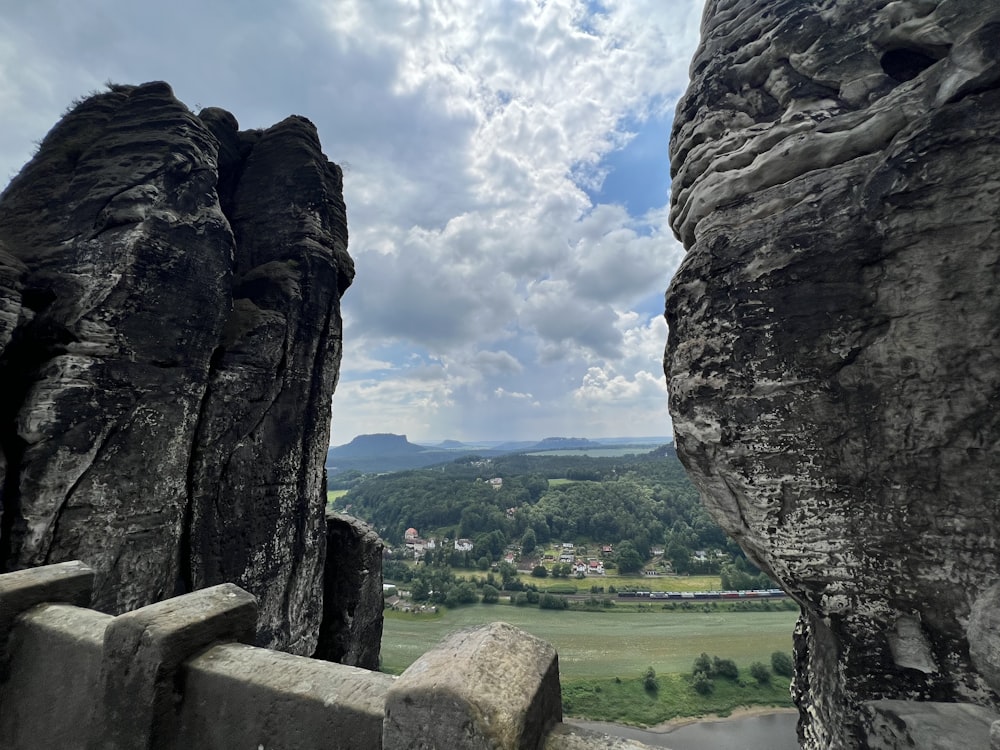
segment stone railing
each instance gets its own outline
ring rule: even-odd
[[[273,750],[410,748],[575,750],[642,747],[636,743],[608,738],[562,724],[557,653],[549,644],[502,622],[453,633],[398,677],[251,646],[257,614],[254,597],[233,584],[221,584],[114,617],[88,608],[94,572],[82,562],[73,561],[0,575],[0,739],[7,750],[166,750],[175,748]]]

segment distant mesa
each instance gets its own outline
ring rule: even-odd
[[[328,456],[334,458],[350,458],[376,456],[388,456],[412,454],[424,452],[427,448],[409,442],[406,436],[388,433],[358,435],[350,443],[329,449]]]

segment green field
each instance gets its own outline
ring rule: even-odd
[[[720,576],[660,576],[650,577],[634,575],[620,576],[615,575],[599,576],[589,576],[583,579],[571,578],[556,579],[552,578],[539,578],[526,574],[519,574],[515,577],[524,584],[532,584],[543,592],[554,586],[575,586],[578,593],[585,594],[590,593],[592,586],[603,587],[606,593],[612,585],[618,590],[679,591],[679,592],[720,590],[721,584]],[[476,575],[480,571],[468,571],[471,575]]]
[[[327,502],[331,503],[347,494],[350,490],[343,489],[339,490],[327,490]]]
[[[564,682],[576,680],[625,678],[639,675],[651,664],[658,673],[685,673],[690,671],[694,658],[703,652],[733,660],[744,668],[754,661],[768,662],[773,651],[792,651],[791,633],[798,613],[788,611],[770,612],[676,612],[656,611],[619,613],[551,611],[528,607],[480,604],[446,611],[438,615],[407,615],[386,611],[382,644],[383,669],[398,674],[448,633],[460,628],[499,620],[515,625],[553,644],[559,653],[560,672]]]
[[[642,726],[652,726],[677,717],[728,716],[734,709],[745,706],[771,706],[790,707],[789,678],[772,675],[769,682],[761,685],[749,675],[748,671],[741,669],[738,682],[716,677],[711,693],[707,695],[700,694],[693,689],[689,675],[657,673],[657,690],[646,689],[643,679],[603,680],[579,681],[561,685],[564,715],[578,718]]]

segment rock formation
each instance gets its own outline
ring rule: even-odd
[[[912,727],[931,726],[932,702],[973,705],[981,744],[1000,705],[1000,648],[986,623],[997,621],[1000,573],[1000,194],[1000,8],[973,0],[708,0],[690,87],[679,105],[672,135],[672,227],[689,251],[669,290],[666,313],[670,329],[665,364],[678,452],[715,518],[803,607],[796,635],[797,671],[793,691],[801,712],[800,735],[806,748],[892,747],[871,715],[909,715]]]
[[[326,514],[327,536],[327,553],[324,564],[323,587],[323,610],[315,658],[373,670],[379,669],[383,619],[382,565],[383,543],[371,526],[355,518],[328,510]]]
[[[2,494],[0,562],[5,570],[81,558],[97,570],[93,606],[114,614],[208,585],[233,581],[259,598],[259,643],[310,655],[317,644],[325,536],[323,463],[328,441],[330,397],[336,382],[341,350],[339,300],[352,279],[340,169],[323,156],[314,126],[294,116],[265,131],[240,132],[234,116],[215,108],[192,114],[163,82],[137,86],[115,86],[76,105],[45,138],[36,155],[0,196],[0,430]]]

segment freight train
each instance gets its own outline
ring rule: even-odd
[[[785,597],[785,592],[780,589],[758,589],[754,590],[726,591],[696,591],[692,592],[652,591],[643,590],[635,591],[620,591],[616,594],[619,598],[665,600],[730,600],[761,599]]]

